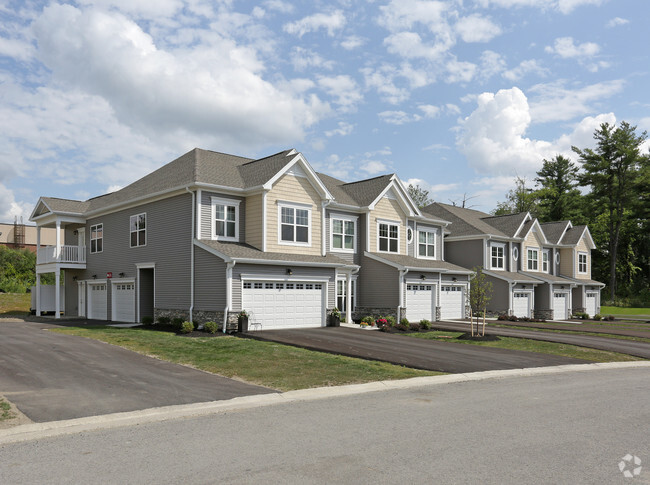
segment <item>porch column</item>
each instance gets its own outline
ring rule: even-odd
[[[38,272],[36,275],[36,316],[41,316],[41,283],[40,285],[41,276]],[[40,226],[38,229],[40,230]]]
[[[55,319],[60,319],[60,270],[57,265],[55,272]],[[57,233],[58,235],[58,228]],[[58,244],[58,237],[57,242]],[[58,227],[58,222],[57,225]]]
[[[58,262],[61,252],[61,239],[60,234],[61,224],[60,220],[57,219],[56,224],[56,244],[55,257]]]
[[[345,317],[348,324],[352,322],[352,318],[351,316],[352,312],[351,307],[352,298],[351,277],[351,273],[347,273],[346,276],[346,315]]]

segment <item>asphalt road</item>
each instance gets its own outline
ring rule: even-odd
[[[650,484],[650,376],[648,367],[503,378],[378,392],[269,406],[201,417],[90,432],[0,446],[0,484],[127,483],[152,484],[211,483],[246,484],[319,484],[323,483],[378,484],[409,483],[474,484]],[[627,454],[640,458],[642,467],[636,478],[625,478],[618,465]],[[633,472],[635,467],[625,462],[623,470]]]
[[[493,327],[487,324],[485,333],[490,335],[507,336],[562,343],[632,355],[650,360],[650,343],[623,339],[611,338],[599,336],[566,334],[562,333],[530,330],[525,330],[497,327]],[[433,326],[437,329],[460,331],[464,332],[469,330],[469,323],[435,322]]]
[[[415,368],[453,373],[460,373],[491,370],[549,366],[567,364],[588,363],[584,360],[537,353],[434,341],[409,337],[397,334],[388,334],[378,331],[355,329],[343,327],[324,327],[326,328],[286,330],[268,330],[250,333],[253,337],[325,352],[373,360],[383,361]]]
[[[36,422],[52,421],[171,405],[220,400],[246,395],[275,392],[269,389],[240,382],[145,356],[111,345],[85,338],[57,334],[45,330],[54,326],[37,323],[4,323],[0,324],[0,393],[15,404],[27,417]]]

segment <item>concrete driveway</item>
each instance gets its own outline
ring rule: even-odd
[[[148,357],[105,343],[85,338],[58,334],[46,330],[54,325],[27,322],[17,323],[1,322],[0,327],[0,394],[15,404],[22,413],[35,422],[44,422],[144,409],[162,406],[221,400],[247,395],[276,392],[270,389],[252,385]]]
[[[387,334],[382,332],[341,327],[327,327],[323,328],[287,330],[267,330],[249,333],[250,337],[336,354],[388,362],[415,368],[452,373],[459,373],[492,370],[550,366],[567,364],[588,363],[588,361],[538,353],[443,342],[414,338],[396,334]]]

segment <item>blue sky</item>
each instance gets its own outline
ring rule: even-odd
[[[591,147],[593,131],[603,122],[627,121],[650,130],[650,65],[648,58],[650,2],[626,0],[475,0],[433,1],[411,0],[300,2],[269,0],[260,2],[184,0],[81,0],[70,3],[4,0],[0,12],[0,221],[12,222],[15,215],[28,217],[39,195],[84,199],[119,189],[195,147],[259,158],[293,146],[318,170],[348,181],[394,172],[405,182],[418,183],[439,202],[461,201],[465,194],[475,208],[489,212],[511,187],[516,174],[532,181],[543,160],[559,153],[572,156],[570,146]]]

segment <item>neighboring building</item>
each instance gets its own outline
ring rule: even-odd
[[[468,268],[482,267],[486,275],[493,285],[493,296],[488,309],[491,313],[560,320],[568,318],[574,312],[585,312],[592,316],[600,311],[600,291],[605,285],[591,279],[591,251],[595,246],[587,226],[574,226],[568,221],[541,224],[528,213],[494,216],[478,211],[434,202],[422,210],[425,214],[451,221],[450,233],[445,239],[446,260]]]
[[[35,253],[38,244],[37,237],[37,226],[26,225],[17,221],[13,223],[0,223],[0,245],[15,249],[27,249]],[[52,228],[46,228],[41,231],[41,245],[52,245],[56,244],[56,231]]]
[[[40,231],[49,228],[63,231],[63,239],[39,249],[37,267],[37,313],[40,309],[40,274],[55,273],[57,291],[64,291],[66,314],[113,321],[141,321],[143,317],[176,316],[200,322],[213,320],[233,326],[240,310],[252,311],[264,329],[324,326],[331,308],[340,307],[348,320],[368,314],[405,316],[412,320],[464,317],[471,270],[445,262],[444,238],[448,220],[423,214],[415,205],[396,174],[348,183],[315,172],[300,152],[289,150],[256,160],[204,150],[195,149],[119,191],[84,201],[41,197],[30,218]],[[62,269],[66,285],[58,285]]]

